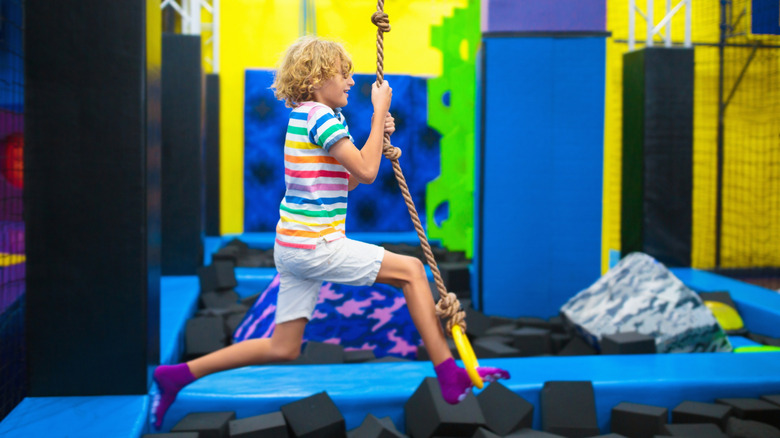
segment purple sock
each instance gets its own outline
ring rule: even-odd
[[[153,377],[158,386],[160,392],[159,398],[155,399],[152,408],[152,412],[154,416],[154,426],[159,430],[161,426],[164,416],[170,406],[176,398],[181,389],[196,379],[191,373],[186,363],[170,366],[166,365],[158,366],[153,373]]]
[[[450,404],[456,404],[463,400],[471,390],[472,383],[466,370],[457,366],[453,358],[450,358],[434,367],[434,369],[445,401]]]
[[[450,404],[456,404],[463,400],[472,389],[472,382],[466,370],[457,366],[453,358],[450,358],[434,367],[439,382],[444,400]],[[490,367],[477,367],[477,371],[484,382],[492,382],[498,379],[508,379],[510,376],[508,372],[502,369]]]

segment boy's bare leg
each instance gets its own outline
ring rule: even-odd
[[[418,259],[385,251],[384,257],[376,282],[391,284],[403,290],[411,316],[431,357],[444,400],[452,404],[462,401],[471,390],[472,382],[466,371],[456,365],[448,346],[439,320],[435,313],[435,306],[425,271],[422,262]],[[477,371],[484,381],[493,381],[500,378],[509,378],[509,373],[501,369],[489,367],[478,367]]]
[[[381,266],[375,282],[389,284],[401,288],[404,294],[411,317],[430,355],[433,364],[437,365],[452,357],[443,332],[440,321],[435,312],[435,305],[423,264],[419,259],[412,257],[399,255],[386,250]]]
[[[217,372],[247,366],[273,362],[293,360],[299,356],[304,330],[308,320],[304,318],[277,324],[271,338],[257,339],[250,339],[226,347],[188,362],[189,370],[196,379]]]
[[[298,356],[307,319],[303,318],[276,325],[271,339],[251,339],[224,348],[189,362],[175,365],[162,365],[156,368],[153,375],[160,392],[153,402],[152,413],[155,419],[154,424],[157,429],[161,427],[165,414],[181,389],[195,380],[212,373],[246,366],[278,361],[293,360]]]

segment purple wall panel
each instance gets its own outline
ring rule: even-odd
[[[606,0],[482,0],[481,29],[483,33],[506,32],[559,32],[606,31]]]

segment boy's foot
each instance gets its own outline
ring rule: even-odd
[[[160,429],[165,414],[170,406],[176,398],[179,392],[183,387],[196,380],[190,371],[186,363],[171,366],[165,365],[158,366],[153,373],[153,377],[159,388],[159,393],[152,402],[152,413],[154,420],[154,425],[156,429]]]
[[[449,358],[434,368],[439,382],[444,400],[448,403],[455,404],[463,400],[472,389],[472,382],[466,370],[457,366],[453,358]],[[482,379],[487,382],[492,382],[501,379],[508,379],[510,376],[508,372],[500,368],[488,367],[478,367],[477,371]]]

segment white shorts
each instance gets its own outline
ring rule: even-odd
[[[274,257],[277,270],[280,274],[280,281],[275,318],[277,324],[301,318],[311,319],[323,281],[349,285],[361,286],[372,285],[375,281],[384,256],[384,248],[379,246],[357,241],[345,237],[329,242],[321,240],[314,249],[305,249],[286,247],[276,243],[274,247]]]

